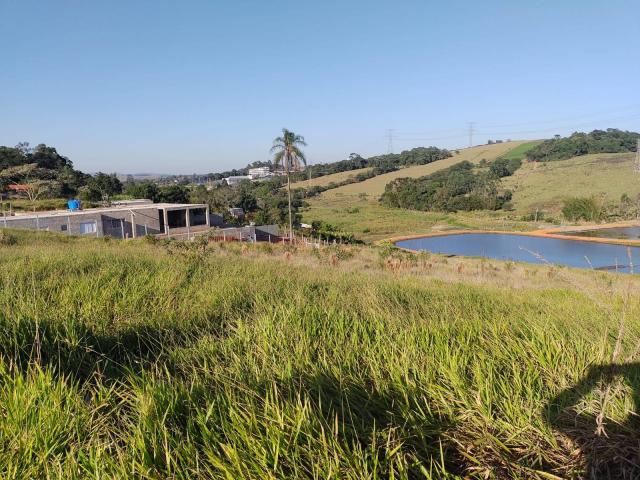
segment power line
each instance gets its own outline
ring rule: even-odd
[[[603,120],[597,120],[581,123],[575,123],[571,125],[558,126],[546,128],[540,128],[531,130],[517,131],[493,132],[492,133],[486,132],[479,132],[480,134],[492,136],[521,134],[525,134],[554,131],[558,130],[569,129],[580,127],[591,126],[598,124],[608,123],[617,121],[634,119],[639,117],[640,113],[635,113],[635,114]]]
[[[569,117],[562,117],[556,118],[552,121],[547,120],[543,120],[524,122],[504,124],[486,124],[484,125],[490,128],[507,128],[525,126],[544,124],[552,124],[556,122],[569,122],[583,120],[594,117],[598,117],[605,114],[610,114],[623,113],[630,110],[640,110],[640,104],[634,104],[621,107],[605,110],[601,110],[597,112],[581,114]]]
[[[475,122],[468,122],[468,131],[469,143],[469,147],[472,147],[473,145],[473,140],[474,128]]]
[[[394,129],[387,129],[387,131],[386,136],[388,141],[387,144],[387,154],[389,154],[393,153],[393,145]]]
[[[559,129],[593,125],[599,123],[603,123],[636,118],[640,113],[640,104],[635,104],[622,107],[569,117],[559,117],[552,120],[544,120],[514,123],[498,124],[487,124],[483,122],[483,127],[490,129],[497,128],[502,128],[509,129],[514,127],[531,126],[531,130],[489,133],[474,131],[475,134],[492,135],[501,135],[513,133],[531,133],[556,130]],[[432,138],[436,140],[441,139],[454,138],[461,135],[448,135],[460,130],[453,128],[453,129],[421,131],[403,131],[394,130],[394,138],[409,139],[404,137],[409,137],[419,140]],[[599,117],[604,114],[611,114],[619,113],[623,116],[611,117]],[[445,134],[439,137],[431,137],[432,134]],[[581,123],[574,123],[570,125],[566,125],[565,123],[579,121]],[[549,128],[548,125],[556,125]],[[535,126],[540,124],[540,128]],[[627,113],[630,109],[632,112]]]

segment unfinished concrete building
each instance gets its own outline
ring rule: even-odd
[[[99,237],[106,236],[117,238],[133,238],[146,235],[159,235],[163,236],[188,235],[206,230],[210,227],[209,207],[205,204],[182,204],[139,202],[132,202],[109,207],[80,210],[60,210],[19,214],[0,218],[0,226],[10,228],[24,228],[80,235],[87,235]]]

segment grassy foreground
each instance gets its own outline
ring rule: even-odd
[[[16,232],[0,238],[0,478],[400,478],[548,478],[583,475],[586,468],[613,469],[615,461],[630,453],[626,415],[635,408],[630,386],[574,390],[596,364],[635,359],[639,327],[638,278],[509,263],[410,255],[384,248],[305,250],[286,250],[269,246],[153,244],[143,240],[124,242]],[[609,436],[604,444],[592,434],[600,412]],[[613,353],[621,317],[624,321],[624,340]],[[632,387],[640,385],[640,374],[625,376]]]

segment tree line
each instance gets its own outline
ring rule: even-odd
[[[542,162],[563,160],[582,155],[600,153],[616,153],[636,151],[637,141],[640,137],[639,133],[611,128],[604,130],[594,130],[590,133],[576,132],[567,137],[556,136],[552,139],[546,140],[527,152],[526,156],[528,160]]]
[[[393,171],[408,165],[419,165],[426,164],[453,156],[447,149],[441,149],[433,147],[419,147],[396,154],[388,154],[369,157],[365,158],[356,153],[351,153],[348,159],[335,162],[311,165],[306,168],[304,172],[299,172],[292,176],[292,179],[299,181],[309,178],[315,178],[341,172],[350,171],[365,168],[373,168],[373,176]]]

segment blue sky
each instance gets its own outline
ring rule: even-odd
[[[576,130],[612,127],[640,130],[640,2],[633,0],[357,1],[203,0],[177,1],[113,0],[100,2],[79,0],[0,0],[0,145],[14,145],[20,141],[50,144],[72,159],[79,169],[90,171],[202,173],[243,166],[252,161],[268,159],[270,143],[284,126],[306,136],[309,145],[306,150],[310,163],[339,160],[354,151],[366,156],[387,152],[386,129],[395,129],[394,152],[420,145],[455,147],[467,145],[467,122],[476,121],[474,144],[493,138],[538,138]]]

